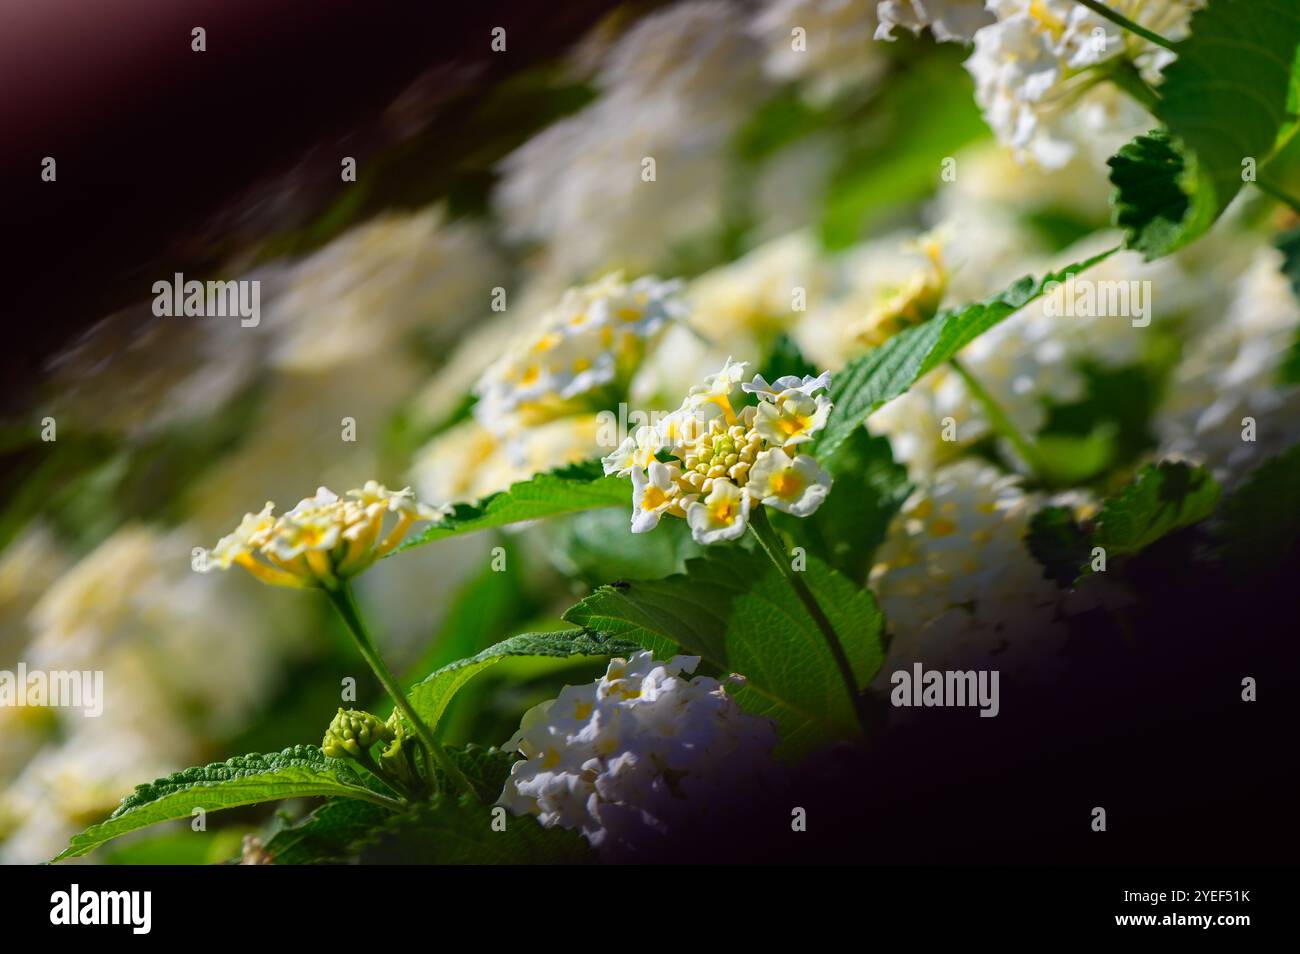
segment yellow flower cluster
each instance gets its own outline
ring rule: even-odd
[[[738,538],[745,531],[752,506],[766,505],[804,518],[817,510],[829,492],[832,480],[811,456],[797,450],[825,425],[833,404],[820,392],[830,387],[829,373],[814,377],[783,377],[769,385],[760,374],[742,385],[745,364],[728,360],[721,371],[710,377],[704,386],[693,388],[679,409],[665,416],[656,425],[642,427],[603,460],[605,473],[631,477],[633,485],[632,532],[639,533],[653,529],[664,514],[686,518],[695,541],[705,544]],[[736,390],[757,396],[757,403],[735,409]]]
[[[203,563],[203,571],[241,566],[265,583],[289,587],[336,587],[347,578],[357,575],[399,545],[415,522],[436,520],[442,512],[417,502],[409,488],[393,492],[373,480],[341,497],[323,487],[280,517],[273,516],[274,504],[268,501],[260,513],[246,514],[236,531],[222,538]],[[391,512],[397,517],[385,530],[385,516]]]

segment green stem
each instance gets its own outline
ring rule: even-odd
[[[797,595],[821,631],[843,680],[854,710],[864,734],[868,734],[869,722],[848,657],[832,625],[804,580],[789,564],[784,546],[760,505],[750,512],[749,526],[760,546]]]
[[[403,811],[406,807],[401,802],[370,790],[353,786],[349,786],[351,793],[347,797],[372,803],[393,811]]]
[[[1154,44],[1169,50],[1174,50],[1174,44],[1169,40],[1143,27],[1106,6],[1098,0],[1075,0],[1079,3],[1106,19]]]
[[[1141,75],[1136,66],[1128,59],[1113,61],[1115,65],[1107,70],[1105,74],[1112,82],[1136,101],[1149,112],[1155,113],[1160,101],[1159,94]]]
[[[1262,179],[1257,179],[1255,183],[1256,187],[1277,201],[1287,206],[1293,211],[1300,213],[1300,201],[1286,193],[1269,181]]]
[[[403,715],[413,728],[422,745],[441,769],[460,788],[474,796],[474,789],[461,771],[450,759],[429,728],[414,710],[399,684],[383,661],[366,629],[347,583],[324,591],[337,611],[343,619],[361,654]],[[436,789],[436,777],[433,781]]]
[[[983,409],[995,431],[1011,443],[1016,451],[1037,478],[1044,479],[1046,471],[1043,461],[1035,446],[1021,433],[994,398],[983,385],[964,365],[958,358],[951,358],[950,364],[962,379],[973,396]]]
[[[363,751],[357,761],[379,780],[410,801],[415,800],[415,793],[402,781],[383,771],[373,758],[368,751]]]

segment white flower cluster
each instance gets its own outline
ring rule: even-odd
[[[911,495],[892,522],[871,573],[871,585],[881,603],[892,637],[884,672],[920,661],[933,668],[1014,668],[1018,658],[1036,666],[1039,656],[1056,649],[1065,632],[1054,624],[1063,593],[1049,580],[1023,542],[1030,518],[1045,501],[1021,489],[1017,479],[979,461],[964,460],[943,469]]]
[[[739,538],[746,530],[752,506],[765,505],[804,518],[817,510],[830,491],[832,480],[810,455],[799,453],[799,448],[825,426],[833,405],[823,391],[830,387],[830,375],[780,378],[770,385],[760,374],[742,385],[746,364],[728,360],[721,371],[691,390],[681,406],[654,425],[643,426],[603,460],[605,473],[631,477],[633,486],[632,532],[641,533],[653,529],[665,514],[685,518],[697,543],[708,544]],[[737,389],[757,397],[757,403],[736,410],[731,401]]]
[[[273,514],[274,504],[268,501],[260,513],[247,513],[236,530],[221,539],[201,567],[204,572],[239,565],[263,582],[286,587],[334,586],[362,572],[401,543],[414,522],[437,520],[441,512],[417,501],[410,487],[394,492],[372,480],[342,497],[323,487],[278,518]],[[397,518],[385,527],[385,516],[391,513]]]
[[[605,674],[593,683],[566,687],[556,699],[529,710],[507,748],[517,750],[523,758],[514,764],[499,803],[517,815],[532,814],[544,825],[576,829],[605,854],[636,847],[649,834],[666,834],[708,812],[714,793],[725,795],[762,782],[771,770],[770,754],[778,738],[770,721],[744,713],[717,680],[701,676],[686,678],[698,665],[699,657],[677,656],[666,662],[656,662],[648,651],[626,659],[612,659]]]
[[[1213,469],[1218,480],[1234,483],[1249,468],[1300,439],[1300,387],[1279,381],[1280,368],[1300,330],[1300,305],[1282,269],[1282,255],[1269,246],[1258,251],[1251,265],[1236,283],[1233,298],[1224,315],[1189,344],[1155,422],[1163,453],[1188,457]]]
[[[1129,60],[1150,83],[1158,81],[1159,71],[1172,56],[1072,0],[988,0],[987,8],[997,19],[973,33],[974,51],[965,64],[976,81],[976,99],[996,136],[1023,160],[1054,169],[1067,163],[1081,143],[1112,132],[1120,140],[1136,129],[1140,132],[1144,114],[1112,84],[1102,82],[1105,65]],[[1185,34],[1190,15],[1202,0],[1110,0],[1111,9],[1171,40]]]
[[[485,371],[474,390],[479,399],[473,411],[478,422],[500,436],[583,410],[599,409],[592,403],[600,391],[613,385],[625,387],[648,345],[669,322],[683,319],[686,310],[679,297],[680,283],[646,276],[627,283],[620,273],[612,273],[591,284],[567,290],[557,305],[542,316],[535,331]]]

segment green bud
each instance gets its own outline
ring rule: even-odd
[[[321,748],[325,755],[336,758],[361,758],[376,742],[390,742],[394,737],[393,730],[376,716],[360,710],[345,710],[340,707],[324,736]]]

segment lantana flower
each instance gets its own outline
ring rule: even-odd
[[[745,713],[717,679],[692,675],[700,657],[680,656],[661,662],[645,651],[626,659],[613,658],[602,676],[593,682],[564,688],[557,698],[529,710],[506,748],[520,753],[497,803],[517,815],[533,815],[543,826],[576,829],[604,855],[612,856],[635,850],[649,832],[678,833],[703,813],[725,807],[725,797],[739,785],[769,787],[780,781],[771,754],[777,739],[774,725],[767,719]]]
[[[746,364],[728,359],[721,370],[690,391],[680,407],[651,427],[644,427],[603,460],[606,474],[630,475],[633,483],[632,532],[639,533],[655,528],[663,515],[685,517],[696,541],[705,544],[738,539],[748,526],[752,508],[766,505],[800,517],[812,515],[829,493],[832,480],[811,456],[797,450],[825,426],[833,405],[824,392],[831,384],[829,372],[816,376],[784,376],[770,384],[761,374],[744,383]],[[737,407],[732,401],[739,395],[754,395],[758,402]]]
[[[484,426],[502,435],[582,410],[590,410],[605,389],[625,386],[650,342],[669,321],[683,319],[686,309],[679,296],[680,283],[646,276],[627,283],[616,271],[588,285],[567,290],[556,306],[543,315],[538,330],[486,370],[474,389],[479,399],[474,414]]]
[[[289,587],[337,587],[340,582],[361,572],[399,545],[416,522],[437,520],[442,512],[418,502],[409,488],[394,492],[372,480],[340,497],[323,486],[280,517],[274,516],[274,504],[269,501],[259,513],[246,515],[234,532],[222,538],[210,553],[203,570],[227,569],[236,564],[243,567],[264,583]],[[395,514],[395,520],[386,521],[387,514]]]

